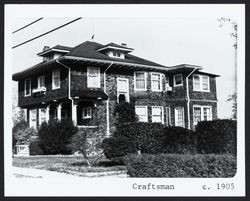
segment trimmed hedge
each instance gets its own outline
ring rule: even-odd
[[[39,141],[39,145],[45,154],[71,154],[72,152],[68,145],[70,142],[72,136],[76,133],[77,133],[78,129],[73,123],[71,120],[64,120],[58,121],[56,118],[55,120],[51,120],[47,122],[42,123],[42,124],[38,132],[39,137],[38,139]]]
[[[138,155],[133,154],[126,156],[124,161],[126,165],[127,171],[130,177],[180,177],[184,178],[195,177],[207,177],[211,178],[216,177],[233,177],[236,173],[236,157],[230,154],[219,155],[211,154],[204,155],[200,154],[193,155],[187,154],[164,154],[154,155],[146,154]]]
[[[43,155],[44,154],[43,151],[39,145],[39,141],[35,140],[35,141],[30,142],[29,148],[30,152],[30,155]]]
[[[117,125],[117,133],[114,134],[114,137],[124,137],[129,139],[134,145],[138,151],[141,151],[141,153],[150,153],[152,154],[161,152],[163,147],[163,138],[164,140],[163,126],[161,123],[157,123],[137,122],[132,122],[134,123],[129,123],[121,124]]]
[[[114,162],[122,164],[123,162],[123,157],[128,154],[131,153],[136,153],[137,151],[137,150],[134,143],[130,140],[128,138],[122,137],[118,137],[120,138],[105,138],[102,142],[102,146],[103,152],[106,157]]]
[[[162,152],[165,153],[187,154],[193,154],[198,153],[196,145],[196,138],[193,131],[185,128],[179,127],[165,127],[164,130],[164,141],[163,148]]]
[[[213,121],[205,121],[199,122],[196,128],[197,144],[197,146],[199,153],[228,153],[236,155],[236,150],[237,144],[236,146],[237,130],[237,122],[233,120],[215,120]]]

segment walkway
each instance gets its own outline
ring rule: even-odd
[[[66,174],[53,171],[43,170],[31,168],[23,168],[12,166],[14,176],[18,178],[59,178],[60,176],[60,179],[63,178],[67,179],[72,178],[80,178],[80,176]],[[126,172],[119,171],[121,172],[117,172],[113,171],[114,172],[96,172],[86,173],[86,177],[98,178],[99,177],[104,178],[102,177],[115,178],[126,178],[127,176]]]

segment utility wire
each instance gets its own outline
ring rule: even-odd
[[[44,18],[40,18],[36,20],[18,29],[11,33],[13,34],[31,25],[43,19]]]
[[[80,17],[78,18],[76,18],[76,19],[69,22],[53,29],[49,31],[35,37],[19,44],[12,47],[12,49],[13,49],[29,42],[41,37],[50,33],[59,29],[72,23],[83,18]]]

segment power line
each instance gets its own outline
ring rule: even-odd
[[[31,25],[43,19],[44,18],[40,18],[36,20],[18,29],[11,33],[13,34]]]
[[[59,29],[72,23],[83,18],[80,17],[78,18],[76,18],[76,19],[69,22],[53,29],[49,31],[35,37],[19,44],[12,47],[12,49],[16,48],[17,47],[27,43],[41,37],[50,33]]]

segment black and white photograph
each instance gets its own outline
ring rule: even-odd
[[[10,196],[172,196],[245,196],[245,147],[244,112],[245,27],[244,4],[234,5],[185,5],[99,5],[23,5],[5,5],[5,125],[5,195]]]

